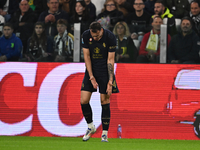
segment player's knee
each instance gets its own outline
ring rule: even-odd
[[[88,104],[89,102],[89,100],[82,98],[81,97],[80,103],[83,104]]]
[[[111,103],[110,102],[110,99],[108,98],[104,98],[106,99],[101,99],[101,103],[102,105],[107,104]]]
[[[91,94],[90,92],[81,91],[81,95],[80,102],[82,104],[88,104],[90,100]]]

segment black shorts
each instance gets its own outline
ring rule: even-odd
[[[106,89],[107,91],[107,87],[108,81],[109,81],[108,76],[96,76],[94,75],[95,78],[97,83],[98,83],[99,91],[99,93],[103,94],[107,94]],[[97,90],[98,89],[94,89],[92,84],[90,80],[89,80],[90,78],[88,73],[86,70],[85,75],[82,83],[81,90],[82,91],[96,92]],[[119,93],[119,92],[115,78],[115,75],[113,79],[113,82],[112,93]]]

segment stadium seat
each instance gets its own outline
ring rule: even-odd
[[[3,24],[4,26],[5,21],[4,17],[0,15],[0,37],[2,35],[3,29]]]
[[[139,52],[140,44],[139,40],[134,39],[133,41],[135,45]]]

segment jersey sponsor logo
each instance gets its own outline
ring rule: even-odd
[[[110,46],[109,49],[115,49],[117,47],[115,46]]]
[[[99,53],[100,51],[100,50],[97,46],[94,50],[94,53]]]
[[[92,43],[93,42],[89,42],[90,46]]]
[[[103,45],[104,49],[106,46],[106,44],[104,42]]]

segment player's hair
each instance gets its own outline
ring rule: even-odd
[[[63,19],[59,19],[57,22],[57,26],[58,24],[62,24],[66,26],[67,28],[68,24],[67,20]]]
[[[93,33],[97,33],[97,31],[100,31],[102,27],[100,23],[95,21],[96,22],[92,22],[89,27],[89,28]]]
[[[14,29],[13,25],[10,23],[8,22],[4,24],[3,27],[3,28],[6,27],[11,27],[9,28]]]
[[[127,38],[128,37],[130,36],[130,31],[128,26],[126,22],[122,21],[123,22],[118,22],[115,26],[113,30],[113,34],[115,35],[119,35],[117,33],[117,28],[120,24],[121,25],[123,26],[125,31],[124,34]]]

